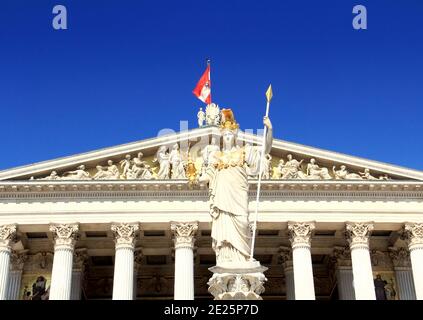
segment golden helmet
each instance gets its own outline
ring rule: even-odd
[[[221,123],[220,128],[223,129],[236,130],[239,128],[239,124],[235,121],[234,115],[231,109],[221,109]]]

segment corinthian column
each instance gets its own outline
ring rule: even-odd
[[[134,290],[134,248],[136,240],[136,236],[139,229],[138,223],[122,223],[116,224],[117,223],[111,225],[111,230],[113,231],[115,239],[115,262],[113,286],[113,300],[133,300]]]
[[[353,282],[356,300],[374,300],[376,299],[369,248],[369,238],[373,227],[373,223],[355,223],[351,222],[346,224],[346,235],[350,246],[353,275]]]
[[[416,295],[417,300],[423,300],[423,243],[423,223],[406,223],[404,227],[408,242],[408,247],[409,247],[412,270]]]
[[[81,300],[82,287],[85,270],[88,257],[87,250],[86,248],[75,249],[73,263],[71,291],[70,300]]]
[[[282,264],[282,266],[284,270],[285,279],[286,295],[286,300],[295,300],[295,291],[294,276],[292,256],[292,252],[291,248],[285,247],[280,247],[279,250],[279,257]]]
[[[16,225],[1,225],[0,228],[0,300],[5,300],[7,297],[7,293],[9,277],[10,262],[11,252],[11,245],[16,235]]]
[[[296,300],[315,300],[315,295],[313,275],[311,255],[311,236],[312,232],[315,228],[315,224],[312,222],[299,223],[293,222],[288,223],[289,236],[292,247],[292,251],[294,275],[295,297]]]
[[[28,257],[27,252],[29,250],[25,250],[18,252],[12,252],[11,259],[12,269],[11,267],[9,278],[8,287],[7,300],[19,300],[19,294],[21,283],[22,273],[24,265]]]
[[[353,277],[351,257],[350,250],[348,247],[334,247],[333,254],[333,260],[335,264],[335,270],[338,286],[339,300],[355,300],[353,281]]]
[[[78,224],[52,224],[49,231],[53,232],[54,240],[54,252],[51,283],[49,298],[51,300],[69,300],[71,295],[72,272],[74,248],[78,234],[79,228]]]
[[[416,300],[416,296],[415,291],[411,266],[410,254],[407,248],[401,247],[389,247],[389,254],[393,263],[395,272],[395,276],[398,288],[400,300]]]
[[[198,222],[186,222],[188,223],[171,222],[171,229],[174,233],[175,255],[175,270],[174,293],[174,300],[194,300],[194,266],[193,261],[194,257],[193,252],[195,239],[194,237],[198,228]]]

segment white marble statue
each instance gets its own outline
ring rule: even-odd
[[[340,170],[336,170],[334,165],[332,169],[335,179],[356,180],[361,180],[362,178],[361,176],[355,173],[349,173],[345,165],[341,165],[340,168]]]
[[[273,179],[280,179],[282,176],[285,170],[285,161],[282,159],[280,159],[277,166],[273,168],[272,180]]]
[[[200,128],[204,126],[204,123],[206,119],[206,115],[201,106],[197,114],[198,121],[198,125]]]
[[[63,175],[63,179],[66,180],[91,180],[91,178],[89,172],[85,171],[85,165],[79,165],[76,170],[72,171],[65,172]]]
[[[323,167],[322,168],[317,165],[315,160],[316,159],[312,158],[307,166],[306,174],[308,179],[313,180],[328,179],[332,179],[332,178],[329,174],[328,169]]]
[[[113,180],[118,180],[120,175],[118,167],[114,164],[112,160],[108,160],[107,164],[108,164],[107,170],[108,178],[108,179]]]
[[[211,142],[209,145],[207,145],[202,149],[201,154],[203,161],[202,167],[201,174],[204,174],[205,171],[208,166],[210,157],[210,155],[217,151],[220,151],[220,147],[218,143],[218,141],[216,137],[212,137]]]
[[[98,165],[96,167],[97,171],[95,175],[93,177],[94,180],[106,180],[108,175],[107,171],[102,166]]]
[[[47,176],[42,178],[36,179],[39,180],[59,180],[61,179],[58,175],[56,171],[52,171],[49,176]]]
[[[185,162],[182,158],[182,155],[179,148],[179,146],[176,142],[173,147],[171,153],[170,151],[169,160],[171,164],[171,179],[184,179],[186,178],[185,167]]]
[[[119,162],[120,166],[122,170],[121,179],[131,179],[127,176],[132,176],[131,167],[131,156],[128,154],[127,154],[124,159]]]
[[[301,165],[303,161],[303,160],[299,161],[293,158],[292,154],[288,154],[287,157],[288,160],[281,171],[281,179],[299,179],[297,178],[303,179],[305,175],[304,174],[301,170]]]
[[[366,168],[365,168],[363,173],[361,172],[359,172],[363,179],[370,180],[377,180],[379,179],[375,177],[370,174],[370,169]]]
[[[270,154],[266,154],[262,160],[262,174],[261,178],[264,179],[270,179],[272,170],[271,163],[272,158]]]
[[[214,160],[210,160],[205,174],[200,177],[199,182],[209,182],[209,202],[212,219],[212,245],[216,255],[217,266],[226,265],[232,263],[246,263],[249,259],[251,242],[251,232],[249,228],[248,195],[248,179],[246,167],[255,168],[257,176],[261,151],[259,147],[247,145],[242,147],[236,144],[238,127],[230,109],[222,109],[222,115],[221,131],[223,138],[223,146],[222,151],[216,151],[210,156]],[[269,153],[272,145],[272,126],[269,118],[265,117],[263,121],[268,129],[265,146],[265,154]]]
[[[206,124],[209,125],[219,125],[220,121],[220,109],[216,104],[212,103],[208,105],[207,106],[205,111],[206,115]]]
[[[108,160],[108,163],[107,161],[108,166],[104,167],[99,165],[96,166],[97,172],[92,179],[97,180],[115,180],[119,179],[120,175],[119,171],[116,165],[114,165],[112,160]]]
[[[157,178],[160,179],[169,179],[170,177],[170,167],[169,154],[167,151],[168,147],[164,145],[160,147],[159,148],[156,154],[156,158],[152,161],[154,162],[158,162],[159,164],[159,170],[157,174]]]
[[[144,171],[145,173],[146,167],[145,169],[146,164],[144,160],[142,160],[143,154],[142,152],[139,152],[136,157],[132,159],[132,163],[133,163],[130,174],[131,175],[131,179],[143,179]]]

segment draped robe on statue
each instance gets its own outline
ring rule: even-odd
[[[231,262],[243,262],[249,259],[250,252],[251,232],[249,227],[248,210],[248,174],[257,175],[260,156],[260,151],[258,147],[247,146],[243,147],[235,147],[230,151],[217,151],[210,155],[209,170],[210,213],[213,219],[211,236],[213,241],[212,245],[216,255],[217,264]]]

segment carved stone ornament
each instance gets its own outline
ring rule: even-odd
[[[386,269],[391,270],[393,265],[388,253],[378,250],[371,250],[370,254],[372,265],[375,266],[386,268]]]
[[[407,248],[401,247],[395,248],[397,247],[390,247],[388,248],[389,252],[389,255],[395,268],[411,268],[411,263],[409,251]]]
[[[121,247],[128,247],[133,248],[135,244],[136,240],[137,233],[139,229],[139,224],[137,223],[116,223],[112,224],[111,229],[113,231],[115,239],[116,249],[120,248]]]
[[[37,252],[33,257],[33,258],[40,269],[49,269],[52,264],[53,260],[53,253],[51,252]]]
[[[193,248],[194,246],[195,239],[194,237],[198,229],[198,222],[171,222],[171,229],[173,232],[175,237],[174,240],[175,245],[175,249],[180,248]]]
[[[142,247],[138,247],[134,249],[134,272],[137,273],[143,261],[145,256],[144,256],[143,252]]]
[[[312,232],[315,228],[315,222],[288,222],[288,233],[291,244],[293,249],[297,247],[311,247],[311,238]]]
[[[89,257],[87,253],[87,249],[85,248],[79,248],[74,251],[73,264],[73,269],[76,270],[84,271],[85,267],[86,267],[87,261]]]
[[[281,246],[278,251],[279,255],[278,262],[282,265],[284,269],[291,267],[293,267],[292,256],[292,249],[288,247],[285,247]]]
[[[214,296],[215,300],[262,300],[260,295],[265,291],[264,286],[264,282],[267,280],[263,273],[258,272],[256,273],[235,274],[231,273],[215,273],[209,281],[208,284],[209,288],[208,291]]]
[[[75,244],[78,236],[79,226],[78,224],[52,224],[49,229],[53,234],[54,239],[55,249],[69,249],[73,250]]]
[[[351,250],[359,247],[368,249],[369,245],[369,238],[372,231],[374,227],[372,223],[362,223],[348,222],[346,225],[346,233],[347,239],[350,245]]]
[[[13,224],[9,225],[1,225],[0,228],[0,250],[5,250],[9,252],[11,251],[11,244],[15,239],[16,238],[16,234],[17,226]]]
[[[332,255],[334,264],[335,262],[336,267],[342,267],[340,266],[347,267],[352,266],[350,247],[336,246],[333,249],[333,253]]]
[[[12,270],[23,270],[24,265],[27,260],[28,260],[28,256],[27,254],[28,250],[23,250],[18,252],[16,251],[12,251],[11,260],[11,264]]]
[[[408,241],[408,243],[410,251],[414,250],[415,249],[422,249],[423,247],[423,223],[406,223],[404,227],[405,234]]]

